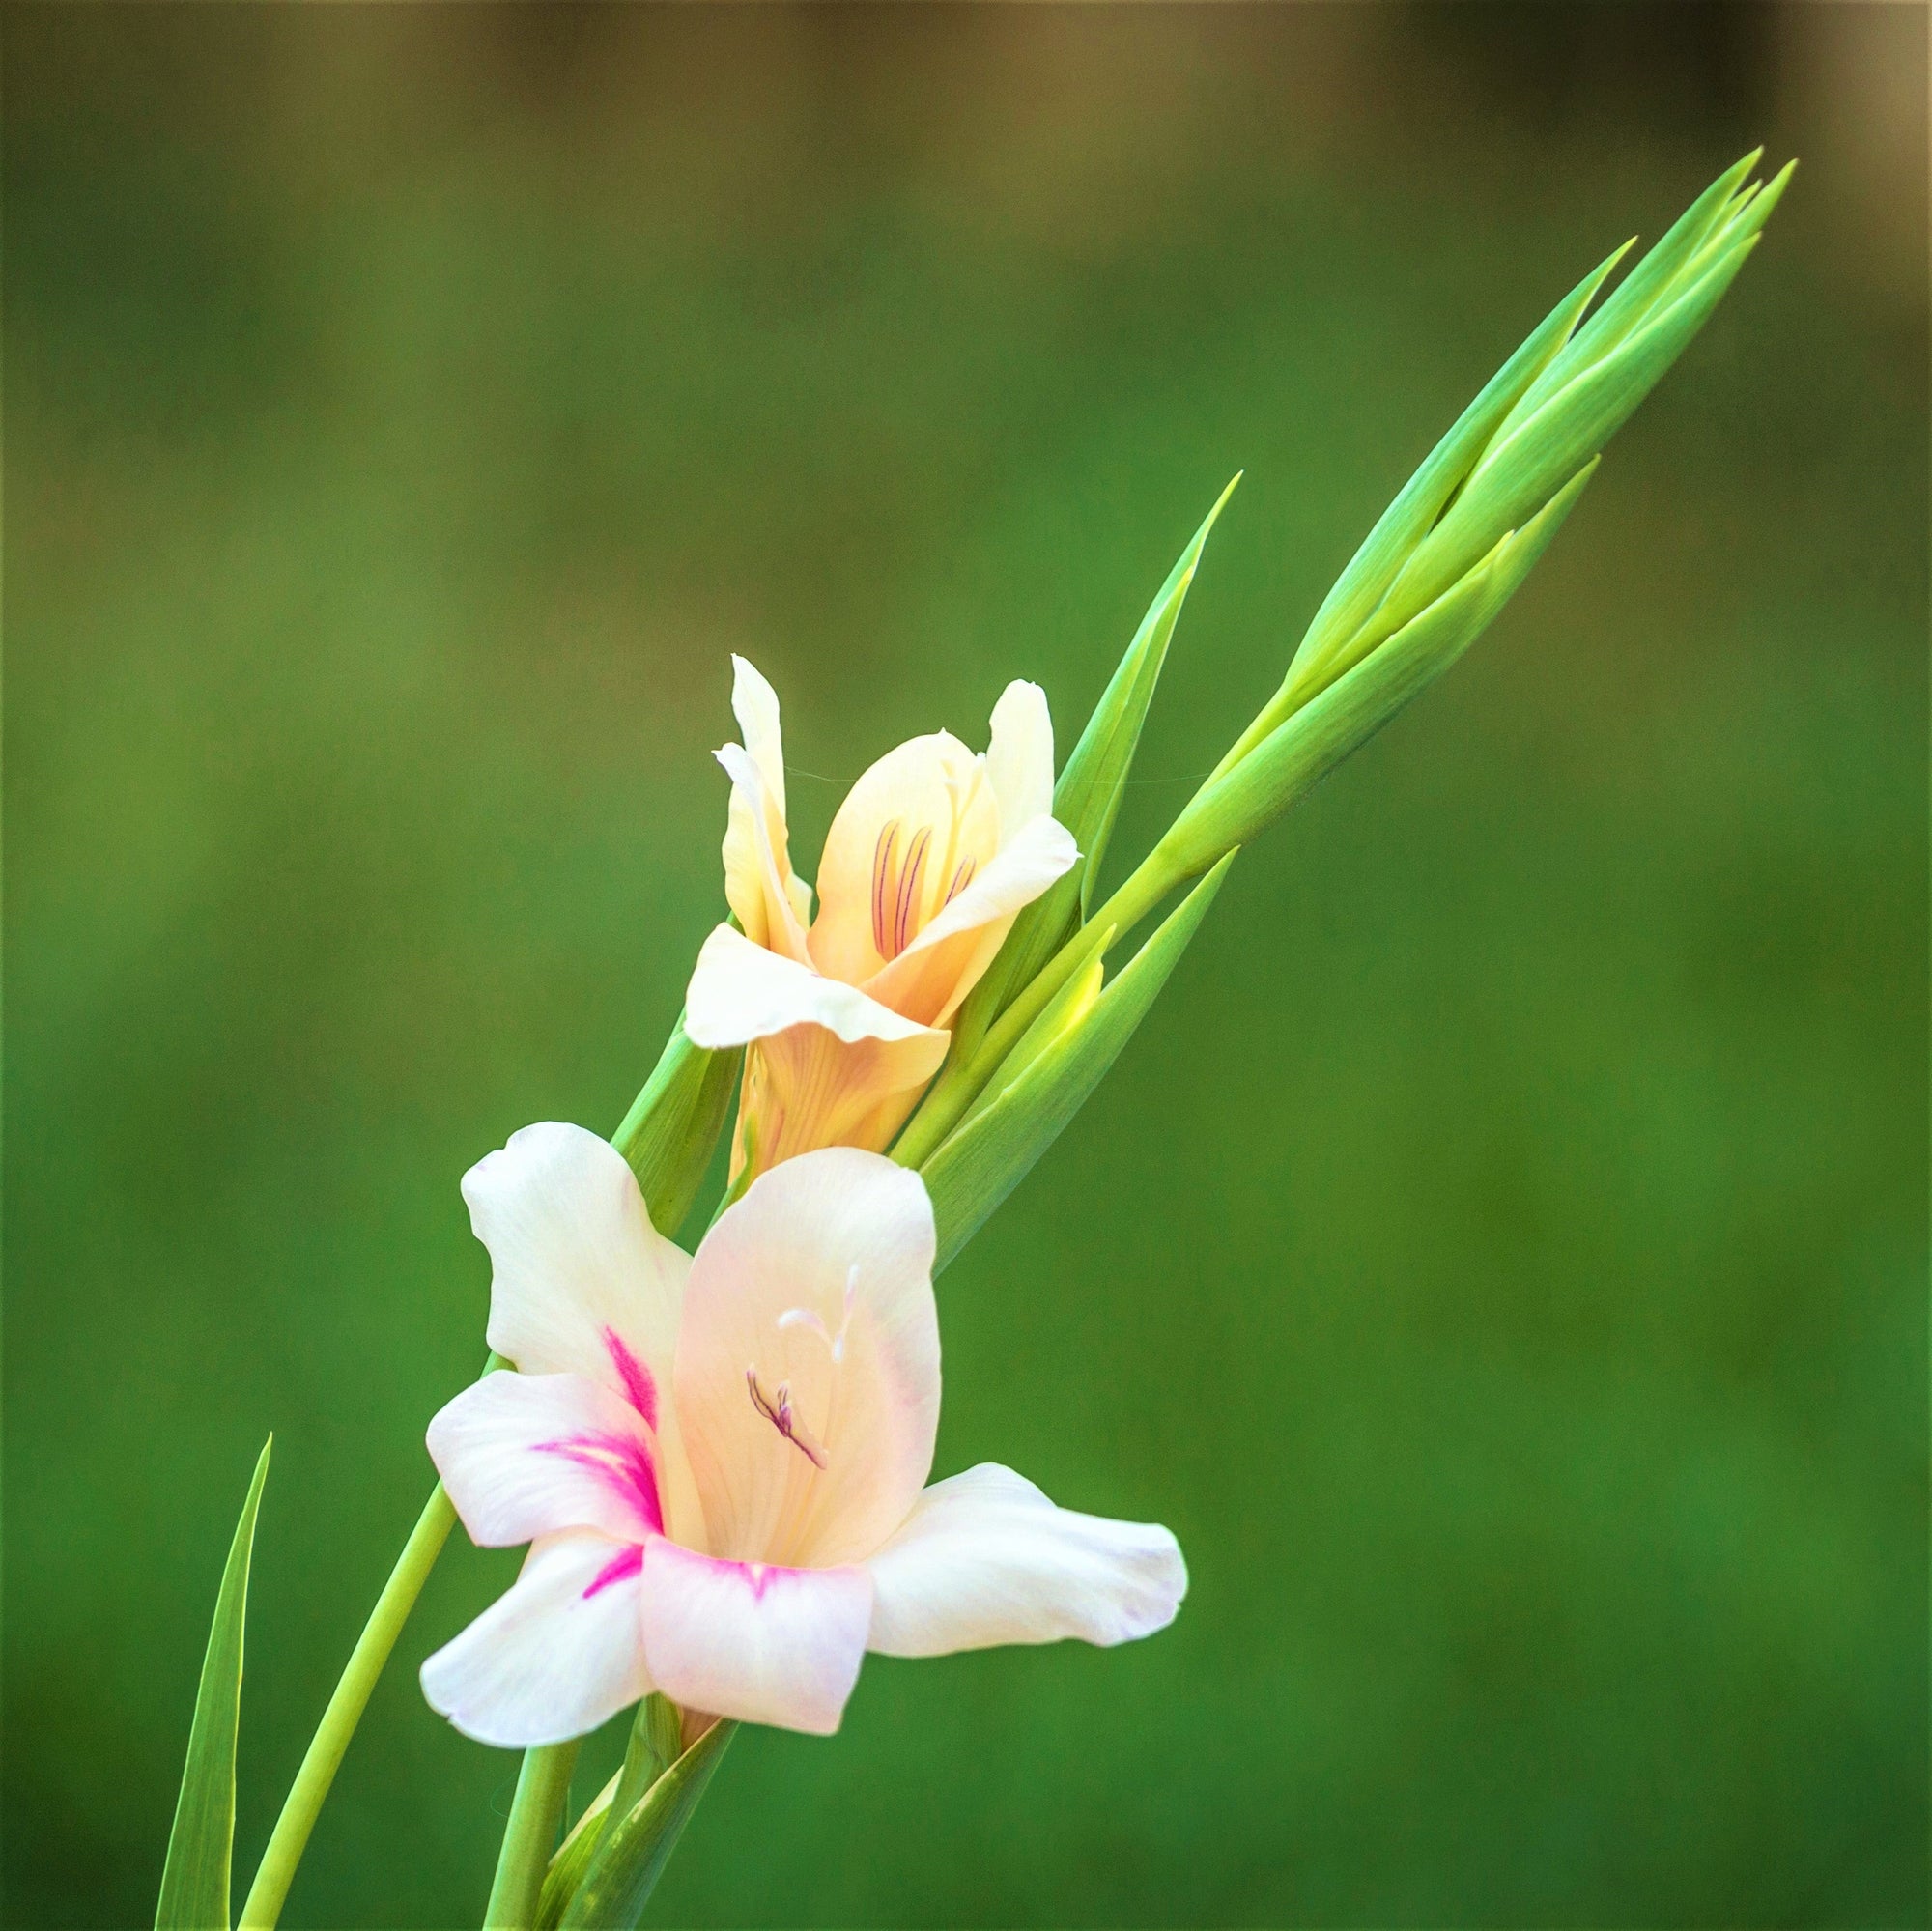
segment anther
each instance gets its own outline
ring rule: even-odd
[[[775,1428],[779,1434],[798,1449],[819,1469],[827,1466],[824,1455],[812,1442],[797,1419],[791,1406],[788,1382],[780,1382],[775,1399],[767,1397],[759,1384],[754,1364],[745,1371],[748,1389],[754,1409]]]

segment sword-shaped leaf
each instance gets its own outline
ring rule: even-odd
[[[156,1931],[228,1931],[236,1783],[236,1757],[247,1590],[256,1520],[272,1445],[272,1435],[259,1457],[226,1561],[201,1674],[186,1757],[156,1910]]]
[[[1154,598],[1059,777],[1054,793],[1054,815],[1073,836],[1081,861],[1019,915],[1001,951],[961,1009],[954,1026],[954,1059],[970,1057],[1007,1006],[1033,979],[1077,926],[1090,902],[1165,658],[1209,532],[1241,479],[1239,472],[1226,486]]]
[[[564,1931],[629,1931],[638,1924],[646,1902],[737,1726],[722,1719],[682,1753],[621,1816],[613,1805],[588,1870],[560,1920]]]

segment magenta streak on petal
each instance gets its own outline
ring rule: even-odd
[[[639,1361],[611,1327],[603,1328],[603,1339],[608,1353],[623,1384],[627,1398],[648,1426],[655,1430],[658,1424],[657,1398],[654,1380],[647,1367]]]
[[[610,1586],[637,1576],[642,1568],[644,1549],[640,1547],[631,1547],[623,1549],[601,1570],[582,1592],[582,1600],[588,1600]]]
[[[663,1533],[663,1518],[654,1465],[648,1445],[634,1437],[614,1434],[589,1433],[553,1441],[534,1444],[534,1452],[557,1455],[593,1473],[635,1509],[644,1527],[653,1532]]]
[[[754,1602],[761,1602],[767,1592],[795,1572],[778,1566],[743,1561],[731,1561],[721,1565],[735,1572],[751,1590]]]

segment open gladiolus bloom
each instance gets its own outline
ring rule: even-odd
[[[652,1229],[631,1170],[608,1144],[581,1128],[546,1123],[526,1129],[467,1175],[464,1191],[494,1265],[489,1341],[523,1372],[494,1374],[451,1402],[431,1423],[428,1445],[465,1524],[479,1544],[532,1546],[519,1580],[498,1603],[423,1665],[426,1695],[466,1733],[497,1746],[537,1746],[583,1734],[655,1688],[686,1709],[812,1732],[835,1731],[867,1650],[910,1657],[1073,1636],[1106,1645],[1151,1633],[1173,1620],[1187,1577],[1169,1531],[1065,1512],[1013,1471],[987,1463],[927,1488],[941,1395],[932,1214],[920,1178],[873,1153],[833,1148],[790,1161],[756,1179],[690,1258]]]
[[[750,1047],[732,1165],[759,1171],[822,1145],[885,1148],[946,1056],[951,1018],[996,954],[1017,914],[1077,862],[1075,840],[1051,815],[1054,777],[1053,732],[1044,694],[1033,683],[1011,682],[992,711],[988,751],[979,755],[945,731],[908,741],[877,762],[855,783],[830,827],[819,870],[817,917],[811,918],[812,892],[791,868],[779,703],[763,676],[736,658],[733,705],[745,741],[717,753],[733,783],[724,853],[727,899],[737,923],[717,926],[701,949],[687,998],[686,1032],[702,1048]]]

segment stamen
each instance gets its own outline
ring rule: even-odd
[[[899,821],[895,819],[882,826],[876,845],[872,874],[872,931],[876,950],[882,958],[896,955],[888,947],[887,909],[889,900],[888,882],[895,853]]]
[[[798,1449],[820,1470],[828,1466],[823,1453],[810,1439],[792,1410],[788,1383],[781,1382],[778,1386],[775,1399],[766,1397],[758,1381],[753,1364],[745,1371],[748,1388],[753,1408],[776,1429],[780,1435]]]
[[[931,827],[922,827],[910,848],[900,883],[891,956],[895,957],[904,951],[909,939],[917,934],[909,927],[932,837]]]

